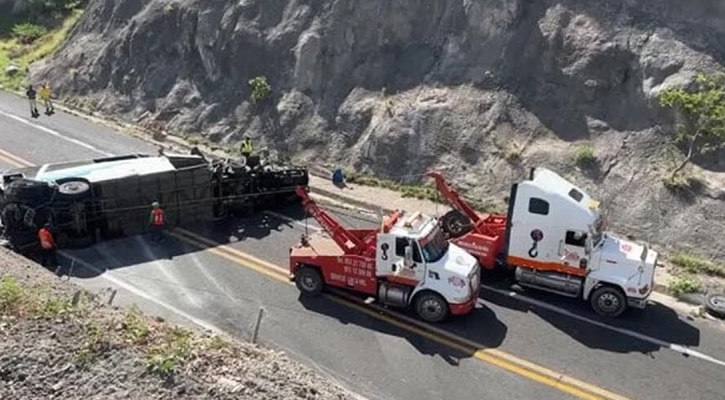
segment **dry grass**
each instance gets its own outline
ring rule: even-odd
[[[713,261],[704,260],[697,256],[683,252],[679,252],[670,257],[671,262],[689,273],[704,274],[712,276],[725,277],[725,268],[723,265],[712,262]]]
[[[0,37],[0,87],[7,90],[18,90],[24,85],[26,77],[26,68],[34,62],[42,59],[51,54],[58,48],[72,28],[73,28],[82,15],[82,10],[78,9],[69,12],[68,14],[59,26],[49,29],[31,43],[23,44],[21,38],[10,36],[4,36]],[[6,74],[6,68],[13,63],[18,67],[18,71],[14,75]],[[7,18],[0,20],[0,24],[20,24],[23,22],[14,22]]]

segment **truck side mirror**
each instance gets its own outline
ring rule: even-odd
[[[587,237],[585,240],[585,254],[589,255],[591,253],[592,247],[592,241],[591,237]]]
[[[413,260],[412,258],[413,254],[412,250],[412,246],[408,245],[407,247],[406,245],[404,252],[405,252],[404,257],[404,266],[407,268],[412,268],[413,264]]]

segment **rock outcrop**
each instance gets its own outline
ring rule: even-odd
[[[475,196],[502,199],[513,181],[522,178],[530,166],[545,165],[580,183],[603,201],[615,229],[665,245],[693,245],[711,255],[725,257],[717,239],[725,224],[725,156],[694,160],[704,183],[684,194],[671,192],[662,185],[661,177],[681,155],[666,145],[674,130],[671,115],[657,106],[657,95],[663,88],[688,84],[696,72],[719,69],[725,59],[725,3],[718,0],[597,1],[593,0],[186,0],[91,0],[81,21],[63,47],[47,61],[33,67],[34,78],[51,78],[62,95],[89,97],[102,113],[122,115],[132,121],[142,116],[165,123],[169,131],[180,135],[201,133],[215,141],[233,143],[245,136],[306,160],[323,159],[407,182],[417,182],[429,167],[446,167],[456,183]],[[584,139],[593,143],[599,164],[585,169],[574,167],[575,145]],[[248,82],[254,76],[266,76],[273,90],[270,100],[253,105]]]

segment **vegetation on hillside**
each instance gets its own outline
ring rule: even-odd
[[[0,14],[0,88],[11,90],[19,90],[24,83],[29,65],[53,53],[62,42],[81,16],[86,0],[25,0],[24,4],[25,8],[17,14],[4,13]]]
[[[575,157],[575,162],[579,167],[584,168],[593,167],[597,162],[597,158],[594,149],[591,144],[586,143],[581,145],[576,148]]]
[[[266,76],[258,76],[249,80],[248,84],[250,85],[251,91],[251,98],[254,104],[258,104],[262,102],[268,98],[271,94],[271,87],[268,82]]]
[[[677,144],[684,146],[687,150],[685,158],[671,173],[669,180],[676,181],[679,174],[694,156],[725,148],[725,75],[721,73],[708,75],[702,74],[696,75],[693,89],[676,88],[663,91],[660,95],[660,105],[676,109],[682,122],[678,126]]]

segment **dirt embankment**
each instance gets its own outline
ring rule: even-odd
[[[0,398],[4,400],[47,399],[180,399],[294,399],[337,400],[359,398],[280,353],[233,340],[167,324],[160,320],[144,316],[136,309],[121,310],[103,305],[103,295],[88,293],[73,285],[61,281],[41,267],[4,249],[0,249]]]

